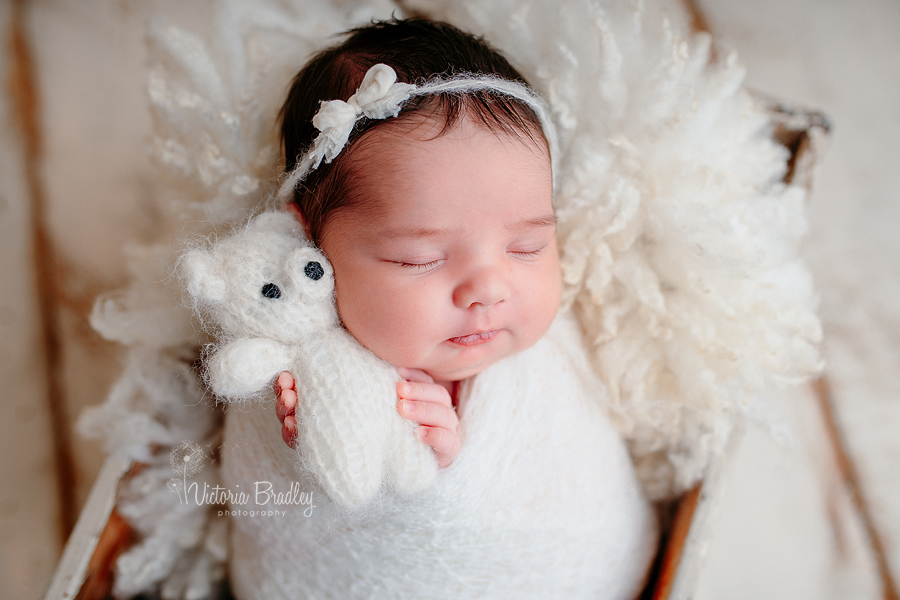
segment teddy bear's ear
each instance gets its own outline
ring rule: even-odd
[[[292,214],[284,211],[270,211],[259,214],[249,224],[248,230],[263,232],[272,232],[290,235],[299,235],[301,229],[300,224]]]
[[[310,297],[319,299],[330,298],[334,289],[334,280],[332,267],[323,254],[312,247],[307,246],[292,250],[286,260],[286,269],[298,289],[303,290],[304,294]]]
[[[219,274],[216,263],[209,251],[199,249],[190,251],[184,254],[179,261],[177,268],[178,275],[193,301],[204,303],[217,303],[225,300],[227,293],[226,281]]]

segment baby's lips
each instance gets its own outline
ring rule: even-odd
[[[494,339],[499,332],[499,330],[496,329],[492,330],[473,333],[447,339],[452,343],[464,346],[472,346],[490,342]]]

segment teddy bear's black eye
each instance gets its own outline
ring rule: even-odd
[[[305,275],[311,279],[315,281],[319,280],[324,274],[324,270],[321,264],[315,261],[311,261],[305,265],[304,270]]]
[[[281,291],[278,286],[272,283],[266,283],[262,288],[261,292],[263,296],[268,299],[279,299],[281,296]]]

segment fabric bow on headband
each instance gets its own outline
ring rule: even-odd
[[[376,64],[368,70],[358,90],[347,101],[335,100],[323,102],[319,110],[312,120],[313,125],[322,133],[316,138],[310,155],[315,161],[310,169],[315,169],[320,163],[323,157],[328,164],[336,157],[346,144],[357,119],[362,115],[372,119],[383,119],[397,116],[403,103],[409,98],[412,91],[416,89],[415,85],[404,83],[396,83],[396,73],[392,68],[384,64]]]
[[[298,162],[294,169],[288,174],[278,191],[278,199],[287,202],[291,200],[296,185],[324,161],[329,164],[346,145],[355,124],[360,118],[381,119],[398,116],[402,106],[410,97],[438,93],[464,93],[482,90],[515,98],[533,110],[538,117],[549,146],[554,184],[556,179],[555,161],[558,153],[556,132],[546,103],[529,88],[522,83],[489,76],[461,76],[450,79],[436,79],[420,86],[396,82],[396,73],[389,65],[379,63],[369,69],[356,92],[345,102],[341,100],[323,101],[311,123],[320,131],[311,148]]]

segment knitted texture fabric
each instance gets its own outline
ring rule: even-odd
[[[396,384],[401,380],[396,369],[361,346],[340,324],[334,300],[334,274],[325,256],[302,238],[297,220],[285,211],[259,214],[246,226],[206,248],[193,249],[180,257],[179,273],[200,317],[223,341],[209,354],[207,375],[210,389],[225,401],[238,401],[271,394],[271,384],[283,370],[295,376],[297,396],[297,468],[309,471],[326,495],[341,506],[356,507],[372,499],[385,478],[394,491],[409,494],[432,484],[438,470],[432,449],[416,437],[414,424],[396,411]],[[265,435],[272,435],[271,427],[265,427]],[[229,411],[228,418],[240,413]]]
[[[560,314],[542,340],[526,351],[503,360],[466,381],[460,392],[461,452],[450,466],[441,470],[433,485],[415,495],[400,496],[384,491],[362,510],[348,511],[313,492],[307,505],[250,502],[235,509],[284,511],[283,516],[262,517],[243,514],[233,517],[231,586],[238,600],[330,598],[352,599],[544,599],[548,598],[628,600],[639,592],[656,549],[656,520],[638,482],[624,443],[606,415],[604,388],[587,366],[580,333],[571,315]],[[257,480],[270,483],[274,491],[286,492],[293,483],[306,493],[314,482],[294,474],[292,453],[272,431],[271,410],[259,406],[229,413],[226,423],[222,480],[228,489],[253,490]]]

